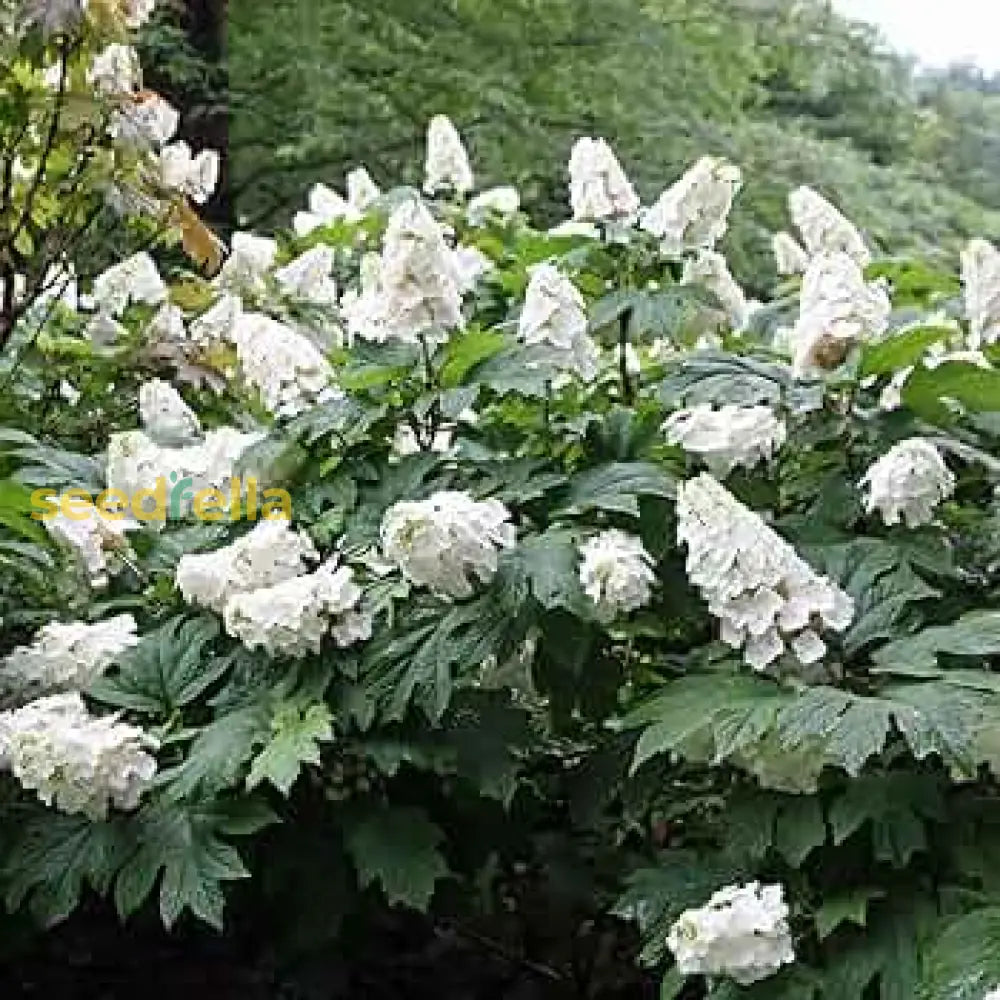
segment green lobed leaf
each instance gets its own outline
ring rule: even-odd
[[[675,491],[675,482],[664,470],[650,463],[642,462],[617,462],[580,472],[572,482],[563,509],[564,513],[578,513],[596,509],[608,512],[620,513],[638,518],[640,512],[638,498],[642,496],[655,496],[671,498]]]
[[[320,744],[333,740],[332,717],[326,704],[318,703],[301,710],[297,705],[285,705],[278,708],[271,722],[272,735],[264,747],[253,760],[246,783],[251,791],[266,780],[287,797],[305,764],[318,765],[320,761]]]
[[[390,905],[400,904],[425,912],[434,894],[437,881],[449,874],[448,866],[438,847],[445,835],[422,809],[391,806],[367,813],[350,823],[345,833],[345,843],[357,869],[360,885],[365,888],[378,881]]]
[[[174,617],[154,631],[145,634],[137,645],[120,656],[117,669],[100,678],[93,684],[89,693],[103,703],[166,719],[177,709],[186,706],[202,694],[226,672],[231,660],[211,653],[207,648],[219,633],[219,622],[214,617],[206,615],[194,618]]]

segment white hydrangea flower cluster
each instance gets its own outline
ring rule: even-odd
[[[641,228],[662,240],[663,253],[676,257],[686,250],[712,249],[725,233],[728,225],[728,219],[734,200],[742,185],[742,174],[738,167],[724,160],[713,157],[703,157],[674,184],[663,192],[655,204],[642,215]]]
[[[788,650],[801,664],[808,665],[821,660],[827,649],[819,633],[824,628],[843,632],[854,618],[853,600],[828,578],[817,575],[785,540],[768,527],[758,515],[741,504],[707,472],[681,485],[678,491],[678,542],[687,546],[687,575],[707,601],[710,613],[721,621],[721,639],[734,649],[743,648],[745,661],[755,670],[762,671]]]
[[[847,254],[861,269],[871,263],[871,255],[859,231],[838,209],[812,188],[803,186],[789,194],[789,208],[794,224],[801,235],[807,254],[811,257],[821,254]]]
[[[798,377],[834,368],[841,363],[852,346],[865,340],[879,337],[888,327],[892,306],[884,282],[866,283],[861,266],[850,256],[842,251],[830,254],[821,253],[812,258],[805,274],[801,292],[799,317],[790,335],[793,358],[793,370]]]
[[[472,578],[486,584],[493,576],[498,566],[498,550],[515,545],[515,528],[510,522],[510,513],[502,503],[494,499],[477,502],[467,492],[441,491],[422,501],[397,503],[385,513],[381,526],[381,543],[385,557],[396,564],[410,581],[455,598],[466,598],[473,593]]]
[[[295,416],[324,400],[335,396],[339,391],[332,385],[333,371],[325,357],[311,341],[286,325],[262,313],[243,313],[237,320],[231,333],[241,372],[247,383],[260,391],[264,404],[271,413],[282,416]]]
[[[72,517],[68,517],[61,507],[54,515],[45,518],[43,522],[47,531],[56,542],[66,546],[72,551],[87,574],[92,588],[101,589],[107,586],[109,575],[119,572],[124,566],[123,558],[129,550],[125,532],[137,528],[138,524],[121,513],[107,515],[91,504],[85,505],[81,502]]]
[[[181,140],[167,145],[160,151],[159,160],[161,179],[167,188],[178,191],[197,204],[205,204],[215,191],[219,180],[220,164],[219,154],[213,149],[204,149],[194,156],[190,147],[185,141]]]
[[[144,431],[158,444],[166,446],[175,446],[191,444],[201,439],[203,429],[197,416],[171,384],[160,379],[154,379],[141,384],[139,392],[140,421]]]
[[[482,226],[492,220],[506,221],[514,217],[520,209],[520,195],[517,189],[511,186],[498,186],[482,192],[470,200],[466,213],[467,222],[472,226]]]
[[[423,202],[413,199],[405,202],[392,213],[386,231],[380,263],[381,311],[379,328],[388,338],[408,342],[416,342],[421,335],[438,344],[447,339],[448,332],[463,325],[461,283],[452,252],[446,243],[440,227]]]
[[[982,1000],[1000,1000],[1000,986],[999,986],[989,992]]]
[[[574,144],[569,162],[570,198],[574,221],[580,222],[619,222],[632,223],[640,210],[640,200],[609,144],[602,138],[581,137]]]
[[[82,814],[95,821],[105,819],[111,806],[127,811],[135,809],[156,774],[156,761],[150,751],[157,749],[157,741],[141,729],[120,722],[117,715],[98,717],[90,714],[79,692],[73,691],[38,699],[21,708],[0,713],[0,768],[10,771],[25,789],[35,792],[41,801],[68,814]]]
[[[933,521],[935,508],[955,491],[956,480],[933,443],[921,438],[910,438],[895,445],[869,468],[861,482],[862,488],[867,488],[866,507],[870,514],[877,509],[886,525],[895,525],[902,520],[911,529]]]
[[[975,239],[970,241],[961,254],[961,273],[964,292],[965,315],[970,323],[968,346],[973,349],[997,342],[1000,337],[1000,250],[984,239]]]
[[[788,924],[789,912],[782,885],[761,885],[758,881],[747,884],[727,886],[713,894],[705,906],[685,911],[671,927],[667,943],[676,960],[678,969],[684,975],[728,976],[740,985],[747,986],[776,974],[782,967],[795,961],[794,947]]]
[[[230,544],[206,553],[190,553],[182,556],[175,571],[175,583],[186,602],[223,613],[230,598],[235,594],[271,587],[306,573],[310,563],[319,561],[319,554],[308,534],[292,530],[287,519],[275,517],[261,521],[249,532]]]
[[[732,329],[737,333],[745,330],[752,314],[752,310],[744,292],[731,273],[725,257],[716,251],[702,249],[695,256],[685,259],[681,285],[700,285],[714,294],[723,306]]]
[[[443,193],[466,194],[474,188],[474,178],[468,155],[460,135],[448,116],[436,115],[428,124],[424,192],[431,196]]]
[[[787,435],[786,425],[767,406],[748,406],[726,405],[716,409],[707,403],[676,411],[663,425],[669,443],[701,458],[714,476],[724,479],[736,466],[751,469],[761,462],[770,460],[785,442]]]
[[[92,296],[95,307],[103,316],[120,317],[131,304],[159,305],[167,299],[167,287],[160,276],[155,263],[148,253],[140,252],[115,265],[110,267],[95,278],[93,283]]]
[[[45,693],[69,689],[84,689],[101,676],[119,655],[138,643],[135,619],[129,614],[122,614],[104,621],[93,623],[78,622],[64,623],[53,622],[40,628],[29,645],[17,647],[0,664],[0,685],[7,691]]]
[[[621,614],[628,614],[648,604],[655,579],[652,559],[639,538],[617,529],[609,529],[587,540],[580,548],[581,563],[579,569],[579,577],[584,590],[603,615],[609,619]]]
[[[291,578],[267,587],[233,594],[226,603],[223,616],[227,633],[240,640],[250,649],[261,648],[273,655],[300,657],[319,651],[323,637],[329,632],[338,646],[346,647],[369,638],[372,630],[372,616],[358,608],[363,592],[355,582],[352,568],[345,566],[338,567],[336,556],[321,565],[315,572]]]
[[[551,350],[553,364],[559,370],[573,372],[586,382],[592,381],[597,374],[599,359],[599,349],[587,332],[588,327],[584,299],[575,285],[552,264],[544,263],[532,267],[523,309],[519,321],[519,335],[527,346],[545,346]]]
[[[335,306],[338,298],[336,284],[331,274],[334,263],[334,253],[333,248],[324,244],[309,249],[276,271],[274,276],[282,292],[289,297],[313,305],[324,307]]]
[[[140,86],[141,70],[138,54],[132,46],[119,43],[111,43],[94,56],[86,75],[87,81],[100,94],[111,96],[131,93]]]
[[[171,485],[185,479],[191,479],[190,490],[184,492],[175,512],[168,509],[167,516],[186,516],[191,508],[192,494],[212,488],[219,490],[228,497],[236,462],[248,449],[262,440],[265,435],[259,432],[246,433],[224,427],[207,432],[203,441],[192,445],[172,448],[159,445],[143,431],[119,432],[111,435],[107,452],[106,481],[109,489],[123,490],[130,498],[140,491],[153,490],[160,479]]]
[[[778,232],[772,238],[772,250],[774,255],[779,276],[791,276],[804,273],[809,263],[809,256],[792,235],[786,232]]]

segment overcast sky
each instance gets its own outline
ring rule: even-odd
[[[989,71],[1000,71],[1000,0],[834,0],[834,5],[850,16],[874,22],[879,25],[894,47],[917,56],[923,62],[932,66],[943,66],[955,61],[973,61]]]

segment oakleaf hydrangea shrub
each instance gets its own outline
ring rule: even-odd
[[[664,998],[988,998],[1000,982],[1000,868],[995,860],[1000,717],[1000,504],[997,250],[977,240],[950,274],[923,262],[890,260],[817,190],[790,191],[788,231],[774,236],[781,282],[770,302],[748,301],[719,247],[745,181],[739,166],[708,155],[658,193],[637,192],[609,137],[583,136],[567,156],[567,222],[543,233],[522,213],[516,188],[480,190],[457,124],[435,117],[428,131],[425,186],[418,192],[362,167],[307,192],[287,232],[234,234],[227,246],[186,264],[159,245],[86,281],[20,342],[0,432],[0,560],[5,577],[0,638],[0,876],[8,906],[54,924],[96,893],[112,900],[123,920],[151,906],[169,927],[183,917],[224,928],[228,906],[247,907],[264,928],[310,934],[377,907],[416,908],[438,921],[489,920],[530,900],[570,935],[603,914],[634,925],[638,961],[660,974]],[[116,135],[141,135],[171,189],[197,204],[212,180],[211,156],[162,144],[171,116],[137,91],[111,107]],[[102,51],[88,84],[104,95],[133,87],[137,69],[127,51]],[[46,57],[68,29],[45,16],[37,31]]]

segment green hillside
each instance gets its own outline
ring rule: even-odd
[[[644,196],[652,198],[703,152],[727,155],[744,167],[746,182],[728,249],[743,279],[757,289],[771,283],[768,235],[786,223],[784,201],[788,189],[807,180],[838,201],[888,252],[937,246],[949,251],[971,233],[1000,238],[1000,187],[989,161],[1000,162],[990,125],[999,120],[998,99],[966,72],[925,80],[915,78],[910,66],[887,51],[869,28],[847,23],[818,0],[485,0],[276,0],[266,5],[267,30],[261,30],[262,3],[239,0],[229,5],[232,195],[238,219],[248,225],[286,221],[314,180],[340,185],[345,170],[363,161],[379,181],[420,179],[424,123],[434,112],[449,114],[470,144],[481,183],[514,182],[538,221],[559,220],[565,210],[565,161],[574,136],[600,133],[612,141]]]

